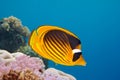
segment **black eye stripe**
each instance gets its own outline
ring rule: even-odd
[[[81,56],[82,52],[76,52],[73,54],[80,54]]]
[[[73,62],[79,59],[80,57],[81,54],[82,56],[82,52],[76,52],[78,53],[74,53],[73,58],[72,62],[73,60]]]

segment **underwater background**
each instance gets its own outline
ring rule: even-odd
[[[87,67],[75,66],[69,66],[55,65],[51,60],[49,63],[49,67],[53,67],[57,69],[61,70],[67,73],[71,74],[77,78],[77,80],[120,80],[120,1],[118,0],[1,0],[0,3],[0,18],[11,16],[11,15],[17,17],[21,20],[23,24],[28,26],[31,31],[41,25],[50,25],[59,26],[68,30],[74,33],[79,37],[82,42],[82,47],[83,55],[87,63]]]

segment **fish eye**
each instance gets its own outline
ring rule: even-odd
[[[74,53],[72,62],[73,61],[74,62],[80,58],[80,55],[82,55],[82,52],[77,52],[75,53]]]

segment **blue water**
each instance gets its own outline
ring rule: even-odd
[[[55,66],[53,62],[50,62],[50,66],[61,70],[67,73],[71,74],[77,78],[77,80],[120,80],[120,0],[1,0],[0,3],[0,18],[7,17],[12,15],[17,17],[21,19],[24,25],[28,26],[29,27],[31,31],[36,28],[40,25],[51,25],[60,26],[69,30],[76,34],[81,39],[82,43],[83,56],[87,62],[87,66],[86,67],[76,66],[70,67],[58,65]]]

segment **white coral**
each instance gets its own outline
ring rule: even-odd
[[[15,60],[15,59],[8,51],[4,50],[0,50],[0,62],[5,62],[3,63],[7,64]]]
[[[72,75],[68,74],[65,73],[59,70],[57,70],[53,68],[47,68],[49,69],[45,70],[43,74],[44,80],[76,80]]]
[[[26,55],[20,52],[12,53],[12,54],[5,50],[0,50],[0,62],[4,62],[5,64],[9,64],[11,62],[15,61],[17,57],[24,55]]]
[[[15,52],[17,53],[12,53],[11,56],[15,58],[20,57],[18,56],[26,55],[20,52]]]

